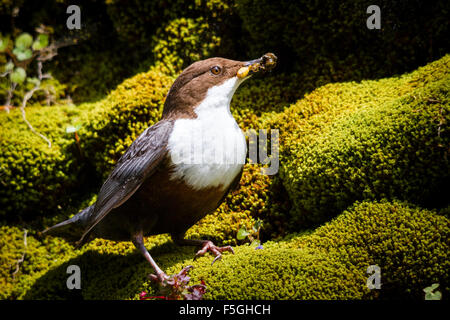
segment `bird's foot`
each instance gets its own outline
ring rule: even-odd
[[[161,272],[156,274],[151,274],[148,276],[150,280],[154,282],[162,285],[171,278],[166,274],[167,273]]]
[[[226,251],[230,252],[234,254],[234,251],[231,246],[217,247],[214,243],[210,241],[206,241],[203,245],[202,249],[201,249],[197,252],[195,257],[194,260],[199,257],[204,255],[208,250],[216,256],[211,264],[212,266],[218,259],[219,261],[222,257],[222,253]]]
[[[187,281],[186,284],[189,280],[191,278],[187,276],[187,273],[194,267],[192,266],[188,266],[184,268],[177,274],[173,275],[169,277],[166,273],[162,272],[162,271],[156,274],[150,274],[149,277],[152,281],[161,285],[162,286],[172,286],[181,281]]]
[[[162,271],[156,275],[152,274],[148,277],[153,281],[157,283],[161,286],[161,292],[167,299],[171,300],[183,298],[189,300],[201,300],[203,296],[206,291],[206,286],[204,282],[200,284],[189,286],[188,285],[190,278],[187,274],[193,267],[192,266],[188,266],[184,268],[178,273],[169,277]]]

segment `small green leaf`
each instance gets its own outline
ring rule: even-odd
[[[80,129],[82,128],[82,123],[77,123],[74,125],[69,125],[66,129],[66,133],[72,133],[76,132]]]
[[[441,300],[442,296],[441,292],[440,291],[432,292],[439,287],[439,283],[435,283],[430,286],[423,289],[423,290],[425,293],[425,300]]]
[[[38,79],[34,77],[30,78],[27,78],[27,81],[35,85],[38,85],[39,83],[39,79]]]
[[[29,48],[31,45],[33,41],[33,39],[31,35],[27,33],[24,33],[17,37],[15,43],[16,47],[23,50]]]
[[[439,287],[439,284],[437,283],[435,283],[430,286],[423,289],[423,290],[425,293],[432,292]]]
[[[49,40],[48,35],[44,34],[39,34],[37,38],[34,42],[32,46],[32,49],[35,50],[40,50],[48,46]]]
[[[436,291],[434,295],[434,300],[441,300],[442,296],[441,292],[440,291]]]
[[[243,227],[241,227],[238,232],[237,234],[237,238],[238,240],[242,240],[246,238],[250,233]]]
[[[8,62],[5,66],[5,71],[9,71],[13,70],[14,67],[14,63],[10,61],[11,62]]]
[[[255,240],[252,241],[250,245],[252,247],[256,247],[260,245],[260,241],[255,239]]]
[[[26,60],[32,57],[32,51],[29,49],[21,50],[23,49],[15,48],[13,51],[13,53],[17,58],[20,61]]]
[[[23,68],[17,67],[10,75],[10,80],[15,83],[19,84],[23,83],[26,77],[26,72]]]
[[[254,232],[257,232],[262,226],[262,220],[259,219],[255,221],[253,228]]]
[[[441,300],[442,296],[441,292],[437,291],[435,292],[430,292],[426,293],[425,298],[425,300]]]
[[[431,288],[433,291],[439,287],[439,283],[435,283],[431,285]]]
[[[73,133],[77,131],[77,128],[73,126],[68,126],[66,129],[66,133]]]

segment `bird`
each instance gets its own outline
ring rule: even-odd
[[[100,189],[96,202],[68,219],[44,230],[43,234],[64,237],[80,246],[96,238],[118,241],[131,241],[149,263],[155,272],[149,277],[160,284],[168,282],[169,277],[156,263],[144,245],[144,236],[168,233],[177,245],[201,246],[195,257],[211,252],[215,257],[212,264],[222,257],[223,252],[234,252],[231,246],[219,247],[209,240],[184,239],[186,231],[206,215],[215,211],[224,200],[228,193],[239,185],[247,152],[245,136],[230,112],[230,103],[236,90],[242,82],[259,72],[273,70],[278,58],[272,53],[267,53],[260,58],[248,61],[239,61],[215,57],[195,62],[182,71],[167,93],[160,121],[144,130],[122,155]],[[192,267],[188,266],[178,273],[183,275]]]

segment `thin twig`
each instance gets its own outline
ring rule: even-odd
[[[36,91],[37,91],[42,88],[40,88],[41,80],[46,79],[52,77],[48,74],[42,74],[42,61],[38,61],[38,82],[36,83],[34,88],[33,88],[25,94],[20,109],[22,114],[22,118],[29,128],[33,133],[39,136],[43,139],[48,143],[49,148],[51,148],[52,144],[50,140],[47,137],[40,133],[36,131],[29,121],[27,120],[25,110],[26,105],[28,101]]]
[[[22,255],[21,258],[17,260],[16,264],[16,268],[12,275],[13,280],[14,280],[16,275],[18,272],[20,268],[20,263],[21,265],[24,261],[25,255],[26,255],[27,247],[27,229],[24,229],[24,234],[23,238],[24,246],[24,250]]]
[[[9,113],[10,112],[12,96],[13,96],[13,93],[17,85],[17,83],[12,82],[10,88],[8,90],[7,94],[7,98],[4,106],[7,113]]]

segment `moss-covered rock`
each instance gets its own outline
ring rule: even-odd
[[[288,243],[288,247],[305,249],[312,248],[333,254],[338,254],[343,262],[365,270],[370,265],[378,265],[381,269],[381,283],[380,298],[424,298],[422,289],[434,283],[440,283],[440,288],[447,300],[450,292],[450,267],[449,253],[450,245],[450,221],[447,217],[399,201],[389,202],[384,200],[380,202],[373,202],[367,201],[355,204],[338,217],[318,229],[312,234],[308,236],[295,238]]]
[[[2,152],[0,156],[0,165],[2,170],[0,192],[0,217],[11,219],[15,217],[29,218],[47,216],[57,212],[66,212],[67,206],[75,198],[79,198],[98,188],[101,181],[109,172],[115,162],[124,151],[145,128],[159,120],[165,96],[174,79],[155,69],[139,74],[123,83],[106,98],[96,103],[88,103],[77,106],[33,107],[26,108],[27,118],[36,130],[49,138],[52,142],[51,148],[39,137],[31,132],[22,120],[20,111],[16,109],[9,113],[1,113],[2,130],[0,132],[0,144]],[[80,123],[83,127],[77,132],[80,142],[78,147],[74,134],[66,134],[66,127]]]
[[[231,104],[231,112],[238,123],[243,130],[253,129],[257,130],[262,128],[267,129],[261,121],[268,114],[281,112],[291,104],[297,101],[301,95],[301,79],[298,74],[276,74],[266,73],[261,76],[257,74],[255,77],[245,81],[239,88],[234,95]]]
[[[193,261],[194,247],[177,247],[164,235],[147,238],[146,245],[160,266],[170,274],[178,272],[183,266],[192,264],[195,268],[190,272],[193,284],[204,279],[208,287],[206,299],[336,299],[412,298],[423,299],[423,288],[434,283],[440,283],[440,289],[446,299],[449,292],[449,242],[450,222],[447,217],[403,203],[381,201],[356,204],[332,221],[309,234],[292,235],[279,242],[265,242],[261,251],[247,245],[235,247],[235,255],[225,254],[221,261],[211,266],[211,254]],[[153,271],[130,242],[119,243],[98,239],[86,245],[80,250],[75,250],[60,240],[52,238],[37,240],[32,231],[28,238],[27,252],[14,281],[11,280],[11,272],[17,260],[23,253],[23,231],[17,228],[1,227],[2,246],[2,284],[6,284],[2,298],[65,299],[138,299],[138,295],[143,289],[151,294],[157,293],[145,275]],[[72,264],[79,265],[82,272],[82,290],[68,290],[66,286],[66,267]],[[378,265],[381,269],[381,290],[369,290],[366,285],[368,265]]]
[[[176,19],[171,21],[165,25],[161,26],[153,37],[153,46],[154,60],[169,74],[177,74],[192,63],[196,61],[204,59],[213,56],[220,44],[220,37],[211,32],[211,28],[203,17],[196,18],[198,19],[184,18]]]
[[[207,299],[362,299],[385,298],[406,298],[423,299],[423,289],[433,283],[439,283],[445,297],[450,292],[449,283],[449,265],[448,254],[450,247],[448,240],[450,229],[450,222],[447,218],[430,211],[412,207],[400,202],[365,202],[355,205],[337,218],[310,234],[302,235],[292,235],[281,242],[271,242],[264,244],[264,249],[258,250],[245,245],[236,248],[236,255],[226,255],[219,265],[210,266],[210,258],[203,258],[196,262],[191,273],[194,282],[204,279],[208,285]],[[381,269],[382,290],[369,290],[366,285],[368,276],[367,269],[369,265],[378,265]],[[173,254],[165,254],[160,258],[168,262],[170,274],[191,263],[185,260],[174,264]],[[148,282],[144,286],[145,290],[152,292]]]
[[[113,21],[114,27],[118,32],[119,38],[123,41],[129,42],[131,46],[138,47],[148,43],[157,32],[160,27],[176,19],[193,19],[202,18],[209,22],[216,22],[209,27],[213,34],[218,31],[221,33],[236,29],[232,25],[222,26],[220,25],[225,22],[234,23],[235,9],[236,5],[234,0],[207,0],[186,2],[178,0],[162,1],[151,1],[135,0],[131,1],[123,0],[109,0],[105,1],[109,17]],[[191,35],[182,34],[190,38]]]
[[[0,113],[2,128],[0,132],[0,147],[2,151],[0,158],[1,173],[0,178],[0,214],[1,218],[15,219],[37,217],[60,211],[58,205],[66,207],[73,205],[72,201],[88,190],[80,190],[78,183],[86,182],[86,175],[81,173],[84,168],[86,174],[90,172],[89,168],[83,164],[76,146],[74,136],[65,133],[67,126],[72,124],[72,119],[84,119],[82,109],[74,106],[62,106],[58,107],[32,107],[26,109],[27,117],[36,130],[48,137],[53,142],[50,149],[44,140],[33,134],[22,119],[20,111],[15,109],[8,114],[4,112]]]
[[[337,214],[356,200],[390,198],[398,198],[431,207],[448,206],[448,198],[445,192],[449,179],[448,145],[449,141],[448,127],[449,111],[450,55],[403,77],[355,83],[331,84],[316,90],[281,113],[267,118],[267,126],[280,129],[282,147],[280,176],[292,202],[291,213],[297,227],[320,223]]]
[[[25,237],[25,230],[16,227],[2,226],[0,230],[0,285],[2,289],[0,292],[0,299],[17,299],[23,296],[32,286],[34,281],[47,273],[51,265],[59,264],[63,261],[77,255],[77,252],[73,250],[73,247],[63,240],[58,238],[52,238],[38,239],[35,231],[28,229]],[[22,263],[21,258],[24,258]]]
[[[103,178],[107,176],[116,162],[131,143],[148,127],[160,120],[165,97],[174,79],[162,72],[156,67],[147,72],[139,74],[125,81],[100,102],[101,109],[90,115],[91,120],[79,131],[82,137],[81,146],[87,158],[91,160]]]

